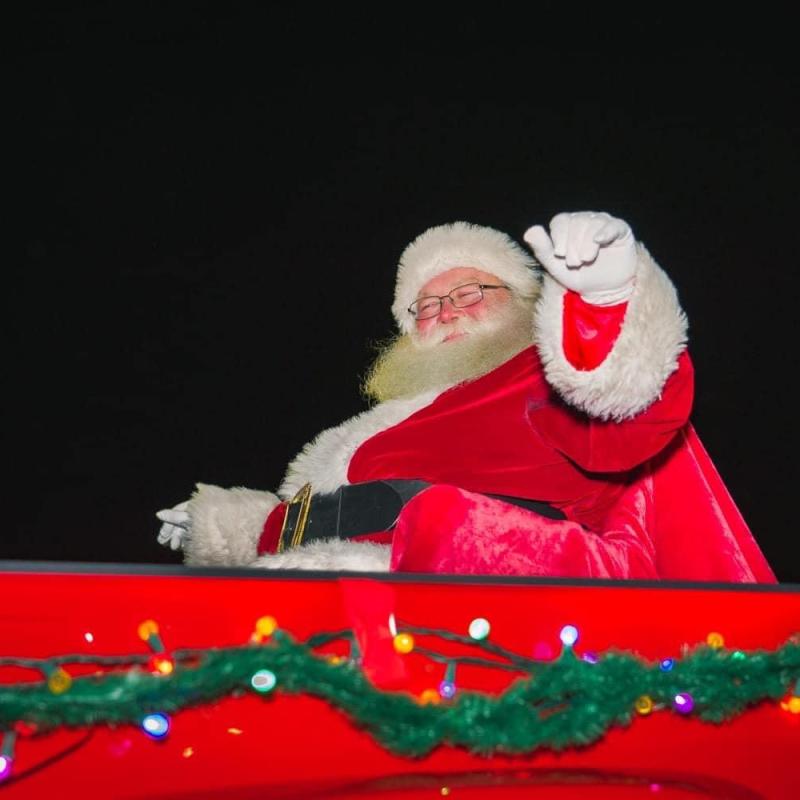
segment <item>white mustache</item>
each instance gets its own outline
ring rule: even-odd
[[[446,325],[438,325],[423,337],[418,336],[414,337],[415,344],[420,348],[434,347],[443,343],[449,337],[460,334],[471,334],[475,333],[488,334],[499,328],[502,323],[502,319],[492,319],[476,320],[470,317],[461,317]]]

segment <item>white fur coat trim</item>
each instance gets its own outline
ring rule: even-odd
[[[565,358],[563,346],[563,299],[566,291],[563,286],[546,275],[535,321],[535,337],[548,381],[567,402],[593,417],[620,421],[634,416],[646,408],[658,398],[668,377],[677,367],[677,361],[687,342],[687,319],[679,304],[675,287],[642,244],[637,242],[638,263],[633,294],[629,300],[620,334],[606,359],[594,370],[577,370]]]
[[[249,566],[257,557],[257,548],[266,518],[280,500],[273,493],[242,488],[223,489],[217,486],[197,483],[195,492],[189,502],[188,510],[191,520],[191,532],[184,546],[185,564],[197,566]]]
[[[268,515],[282,499],[290,500],[305,483],[310,482],[316,492],[329,493],[348,483],[347,471],[351,457],[362,443],[381,431],[396,425],[433,401],[447,387],[442,387],[414,397],[387,401],[319,434],[292,462],[279,492],[280,498],[271,492],[240,488],[224,489],[215,485],[199,484],[187,507],[192,523],[191,533],[184,545],[185,564],[190,565],[217,566],[252,566],[275,569],[316,569],[362,571],[388,571],[390,547],[373,543],[332,540],[313,542],[291,551],[258,557],[257,548]]]
[[[348,484],[347,473],[351,457],[363,443],[378,433],[398,424],[431,403],[444,389],[438,388],[413,397],[386,401],[346,421],[338,426],[324,431],[303,448],[301,452],[290,464],[278,494],[283,500],[289,500],[309,481],[312,485],[314,492],[331,493],[341,486]]]
[[[268,569],[295,569],[370,572],[388,572],[390,562],[391,546],[368,542],[357,542],[334,539],[326,539],[311,542],[300,547],[277,554],[266,554],[258,558],[251,566]]]

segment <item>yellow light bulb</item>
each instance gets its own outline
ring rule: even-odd
[[[646,715],[651,713],[654,705],[652,699],[647,695],[642,695],[635,700],[635,710],[641,715]]]
[[[256,622],[255,627],[255,631],[258,636],[264,638],[268,638],[274,633],[278,626],[277,621],[274,616],[261,616]]]
[[[419,699],[420,704],[424,705],[431,704],[440,704],[441,698],[439,692],[433,689],[426,689],[420,694]]]
[[[800,714],[800,697],[796,696],[792,696],[788,701],[782,701],[780,705],[782,709],[794,714]]]
[[[140,639],[147,642],[151,636],[159,633],[159,626],[154,620],[150,619],[142,622],[138,627],[138,634]]]
[[[406,654],[412,651],[414,647],[414,639],[412,635],[407,633],[399,633],[394,637],[393,642],[395,650],[399,653]]]
[[[715,632],[710,632],[707,637],[707,644],[714,649],[718,649],[724,647],[724,638],[721,633]]]
[[[155,660],[154,666],[156,670],[163,675],[167,675],[172,673],[174,669],[174,664],[172,660],[167,658],[159,658]]]
[[[58,667],[48,676],[47,685],[50,692],[54,694],[59,695],[65,692],[71,687],[72,679],[70,675],[62,668]]]

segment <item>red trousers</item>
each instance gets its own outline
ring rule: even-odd
[[[404,508],[393,532],[391,570],[406,572],[512,575],[535,576],[655,579],[659,577],[656,570],[654,545],[647,532],[648,488],[647,482],[634,485],[616,506],[602,535],[589,531],[577,523],[546,518],[532,511],[444,484],[435,485],[417,495]]]

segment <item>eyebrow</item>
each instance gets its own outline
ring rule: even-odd
[[[477,277],[473,277],[471,278],[466,278],[452,286],[448,291],[448,292],[465,285],[473,283],[483,284],[485,281]],[[440,295],[430,294],[421,294],[416,297],[417,300],[421,299],[425,297],[437,297]]]

